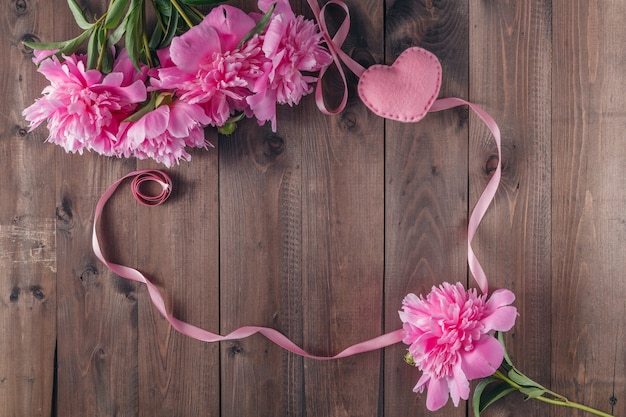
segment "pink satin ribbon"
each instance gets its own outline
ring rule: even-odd
[[[501,179],[501,137],[499,127],[491,116],[479,106],[459,98],[443,98],[435,101],[428,112],[433,112],[445,110],[459,106],[468,105],[481,119],[490,130],[494,138],[496,144],[498,156],[498,162],[494,173],[477,202],[473,210],[468,223],[468,233],[467,237],[468,249],[468,264],[471,272],[480,289],[484,294],[488,294],[488,282],[484,270],[476,257],[472,248],[471,243],[481,221],[494,198]]]
[[[344,89],[341,103],[334,109],[328,109],[324,100],[321,81],[325,74],[328,68],[326,67],[319,72],[315,95],[316,104],[321,112],[328,115],[334,115],[343,111],[347,103],[348,95],[348,86],[346,76],[342,66],[342,62],[359,78],[366,69],[346,54],[341,48],[348,34],[350,26],[350,17],[349,10],[346,4],[341,1],[333,0],[328,1],[320,10],[317,0],[307,0],[312,11],[327,45],[337,69],[341,77]],[[327,6],[335,5],[343,9],[346,15],[335,35],[331,37],[326,24],[325,17]]]
[[[247,326],[239,328],[224,336],[206,330],[178,319],[168,313],[162,296],[158,288],[144,275],[135,269],[122,265],[114,263],[106,259],[101,249],[97,233],[97,225],[105,205],[116,190],[125,179],[132,178],[132,192],[136,199],[142,204],[150,206],[156,206],[163,203],[169,196],[172,186],[169,177],[161,171],[153,170],[133,171],[117,181],[109,187],[99,200],[95,209],[92,237],[92,244],[93,250],[98,259],[113,272],[121,277],[146,284],[152,302],[161,315],[169,322],[174,329],[185,335],[201,341],[210,342],[215,342],[240,339],[259,333],[277,345],[293,353],[309,358],[319,360],[332,360],[380,349],[402,341],[403,331],[399,329],[360,343],[350,346],[334,356],[322,356],[314,355],[302,349],[283,334],[272,328],[253,326]],[[155,196],[145,194],[141,189],[141,185],[151,181],[155,182],[162,187],[162,192]]]

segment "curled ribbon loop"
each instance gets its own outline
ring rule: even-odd
[[[165,202],[170,195],[172,186],[171,180],[167,174],[161,171],[155,170],[151,170],[149,171],[142,171],[133,178],[131,188],[133,195],[138,202],[146,206],[157,206]],[[141,188],[142,184],[147,182],[155,182],[161,185],[161,192],[156,195],[150,195],[143,192]]]
[[[347,103],[348,95],[348,88],[347,79],[342,66],[342,62],[359,78],[366,69],[346,54],[341,48],[348,34],[350,26],[350,16],[348,6],[341,1],[335,0],[330,0],[320,9],[317,0],[308,0],[309,5],[314,15],[326,43],[342,80],[344,90],[341,102],[337,108],[329,110],[326,106],[324,100],[321,81],[329,67],[323,68],[320,70],[316,87],[315,96],[316,104],[321,112],[328,115],[335,115],[343,111]],[[335,35],[331,37],[325,19],[325,13],[328,6],[335,5],[343,9],[346,15]]]

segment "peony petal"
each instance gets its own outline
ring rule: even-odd
[[[271,59],[275,56],[279,48],[281,42],[285,36],[288,24],[283,17],[279,15],[272,19],[266,30],[263,40],[263,51],[266,57]]]
[[[516,319],[518,315],[516,307],[511,306],[499,307],[494,313],[493,313],[488,316],[484,317],[481,321],[485,327],[485,332],[488,333],[492,331],[508,331],[514,326]]]
[[[256,94],[247,97],[246,100],[258,121],[261,124],[269,120],[271,121],[272,131],[276,133],[276,94],[275,90],[264,90]]]
[[[173,39],[170,48],[170,56],[173,63],[181,70],[185,72],[195,74],[201,64],[207,57],[211,57],[213,53],[221,51],[219,36],[215,29],[207,25],[200,24],[190,29],[182,35]]]
[[[504,349],[498,340],[491,336],[486,336],[475,342],[473,350],[461,353],[461,367],[468,380],[472,380],[489,376],[493,374],[501,364],[504,356]]]
[[[514,326],[517,315],[517,309],[512,306],[508,306],[515,300],[515,296],[511,291],[504,289],[499,289],[492,294],[486,304],[485,316],[481,321],[485,327],[485,332],[487,333],[493,331],[508,331]]]
[[[156,109],[148,113],[142,118],[144,122],[145,126],[145,134],[146,138],[155,138],[165,132],[168,126],[169,121],[170,117],[170,108],[167,106],[161,106]]]
[[[213,28],[218,35],[223,51],[232,51],[237,47],[242,38],[252,30],[256,24],[254,19],[238,8],[226,5],[222,5],[212,10],[198,27],[204,26]]]
[[[515,301],[515,296],[513,292],[507,289],[498,289],[492,293],[488,300],[486,304],[489,308],[493,308],[494,309],[505,305],[509,305]]]
[[[448,386],[450,391],[450,395],[456,408],[458,407],[460,398],[461,399],[467,400],[469,396],[470,388],[469,382],[461,367],[461,362],[459,361],[454,365],[453,369],[453,373],[452,377],[448,379]]]
[[[448,399],[449,390],[447,381],[442,378],[435,378],[431,377],[428,385],[427,394],[427,400],[426,404],[429,411],[435,411],[443,407],[447,403]]]

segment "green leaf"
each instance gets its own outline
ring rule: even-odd
[[[513,364],[506,350],[506,348],[504,340],[504,333],[502,332],[497,332],[497,338],[499,342],[500,342],[504,349],[504,356],[503,360],[504,360],[503,364],[506,364],[505,369],[509,370],[513,368]]]
[[[126,15],[124,19],[120,25],[112,32],[109,35],[107,39],[107,46],[109,47],[113,46],[119,42],[125,34],[126,32],[126,26],[128,15]]]
[[[158,15],[169,17],[171,14],[173,9],[172,5],[171,0],[153,0],[152,4],[154,5],[155,11],[156,9]]]
[[[96,69],[100,49],[98,39],[98,31],[93,31],[90,36],[88,41],[87,54],[87,69]]]
[[[536,387],[523,387],[518,390],[521,392],[528,397],[525,399],[535,398],[539,397],[545,394],[546,394],[546,390],[535,386]]]
[[[514,382],[521,386],[526,387],[532,387],[543,388],[535,382],[520,372],[516,368],[512,368],[508,373],[508,377]]]
[[[151,94],[150,100],[143,106],[138,110],[125,119],[124,122],[135,122],[139,120],[144,116],[155,109],[156,98],[156,94]]]
[[[157,23],[154,28],[150,37],[149,42],[148,44],[150,49],[153,50],[158,49],[159,45],[160,45],[164,35],[163,26],[159,23]]]
[[[180,0],[182,4],[183,3],[188,5],[197,6],[201,6],[216,5],[222,3],[223,3],[227,0]]]
[[[82,9],[75,0],[67,0],[70,9],[78,26],[84,30],[90,29],[93,25],[87,19]]]
[[[113,54],[110,48],[106,48],[103,52],[103,58],[102,62],[101,69],[100,69],[102,73],[107,74],[111,72],[113,68],[113,64],[114,60],[113,58]]]
[[[91,35],[94,30],[95,26],[93,26],[84,32],[80,35],[74,38],[67,42],[65,46],[61,48],[59,52],[66,55],[70,55],[76,52]]]
[[[275,8],[276,2],[270,8],[257,23],[253,29],[244,36],[238,44],[238,48],[241,48],[245,43],[251,39],[256,35],[263,33],[269,23],[272,14]]]
[[[59,50],[63,48],[73,40],[66,40],[68,41],[53,42],[45,43],[26,41],[22,41],[23,44],[28,47],[35,50]]]
[[[155,49],[167,47],[171,42],[177,32],[178,24],[180,20],[180,16],[177,9],[172,10],[172,14],[169,18],[167,22],[166,30],[161,38],[159,44],[155,48]]]
[[[179,5],[182,11],[191,21],[195,25],[199,24],[203,20],[203,16],[192,6],[184,3],[180,3]],[[183,31],[186,31],[188,28],[187,24],[183,26]],[[182,26],[182,21],[181,24]]]
[[[126,30],[125,44],[130,60],[138,71],[140,69],[141,39],[142,33],[140,29],[141,19],[141,12],[142,0],[132,0],[131,6],[129,12],[128,12],[125,26]]]
[[[472,402],[472,408],[475,417],[480,417],[481,412],[494,403],[512,392],[517,390],[504,382],[498,382],[499,380],[495,378],[486,378],[481,380],[474,391]],[[485,389],[490,385],[494,385],[491,389],[487,390]]]
[[[108,29],[115,28],[119,23],[122,18],[130,0],[114,0],[108,9],[106,18],[104,23],[104,27]]]
[[[479,382],[474,390],[472,401],[472,406],[474,417],[480,417],[480,412],[482,411],[480,408],[480,401],[483,393],[487,386],[497,381],[494,377],[488,377],[483,379]]]

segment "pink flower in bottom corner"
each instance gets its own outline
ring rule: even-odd
[[[408,351],[416,365],[423,373],[413,391],[422,392],[427,386],[427,409],[434,411],[444,406],[450,396],[457,407],[460,399],[468,399],[470,390],[469,381],[492,375],[502,363],[505,349],[493,335],[494,331],[509,331],[513,326],[517,316],[517,309],[510,305],[516,298],[511,291],[504,289],[496,290],[488,300],[486,295],[477,295],[475,288],[468,290],[460,283],[454,285],[446,283],[433,288],[426,298],[409,293],[403,301],[402,311],[398,312],[403,323],[404,337],[403,342],[409,345]]]

